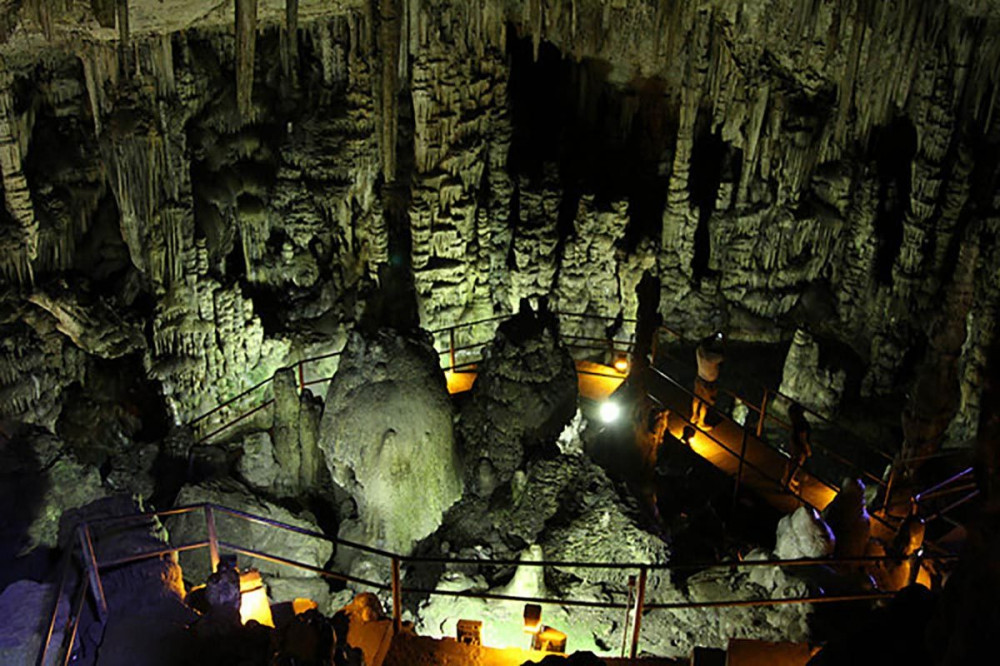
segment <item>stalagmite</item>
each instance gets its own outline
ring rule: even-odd
[[[249,119],[251,115],[257,23],[257,0],[235,0],[236,16],[235,24],[236,40],[236,86],[237,108],[241,119]]]

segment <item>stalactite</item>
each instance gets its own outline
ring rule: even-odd
[[[288,81],[293,81],[295,68],[298,56],[299,0],[285,0],[285,21],[282,36],[282,70],[284,78]]]
[[[235,28],[236,38],[236,87],[237,107],[240,118],[245,120],[250,118],[252,109],[252,99],[257,23],[257,0],[236,0],[235,4],[236,10]]]
[[[131,44],[130,21],[128,0],[117,0],[116,4],[118,28],[119,44],[120,63],[124,71],[127,75],[132,72],[131,63]]]
[[[0,71],[0,121],[0,169],[7,212],[18,225],[14,256],[9,257],[3,262],[4,272],[15,277],[18,283],[23,284],[33,281],[31,263],[38,257],[39,226],[24,169],[25,152],[27,143],[21,132],[31,133],[31,126],[22,128],[19,120],[16,116],[11,77],[5,72]]]
[[[396,174],[396,140],[398,125],[399,58],[402,46],[400,0],[378,0],[377,35],[377,50],[380,55],[380,64],[379,75],[376,79],[376,97],[379,101],[379,139],[381,151],[383,176],[387,182],[394,181]]]

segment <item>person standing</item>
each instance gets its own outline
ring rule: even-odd
[[[788,410],[790,425],[789,451],[790,457],[786,464],[786,467],[782,482],[783,487],[793,492],[798,489],[799,482],[796,476],[799,470],[812,454],[811,441],[811,428],[805,417],[803,408],[797,403],[792,403]]]
[[[704,430],[710,430],[712,426],[707,423],[708,409],[715,404],[718,392],[717,383],[720,372],[720,367],[724,359],[724,335],[719,332],[701,341],[696,350],[697,374],[694,385],[694,396],[692,404],[692,424]]]

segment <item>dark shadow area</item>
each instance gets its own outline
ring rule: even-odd
[[[31,427],[21,427],[10,434],[10,438],[0,436],[0,590],[20,579],[44,580],[56,562],[55,553],[49,548],[36,548],[26,555],[22,555],[30,546],[29,527],[38,516],[49,488],[48,476],[31,445],[30,438]]]
[[[698,208],[699,220],[694,236],[694,255],[692,261],[692,272],[694,279],[698,281],[710,275],[709,267],[711,250],[708,225],[712,215],[715,211],[719,188],[723,175],[723,167],[728,151],[727,145],[718,133],[711,133],[708,127],[710,119],[704,114],[700,114],[691,156],[689,185],[692,204]]]
[[[909,118],[901,117],[892,121],[889,125],[874,132],[870,150],[875,160],[879,183],[878,206],[875,227],[878,244],[876,254],[876,277],[879,283],[885,285],[892,285],[892,268],[901,248],[904,218],[908,210],[911,187],[911,164],[917,150],[917,134]]]
[[[584,194],[594,194],[598,208],[622,199],[628,202],[629,224],[624,242],[627,250],[633,249],[642,238],[660,238],[667,179],[663,167],[672,152],[676,123],[663,80],[655,79],[634,79],[624,84],[610,81],[611,65],[591,58],[577,63],[565,57],[553,44],[542,42],[535,62],[531,40],[511,37],[508,44],[511,62],[509,90],[513,131],[508,167],[512,174],[527,176],[533,183],[541,180],[545,164],[555,164],[565,196],[572,201]],[[560,234],[573,231],[561,214]]]

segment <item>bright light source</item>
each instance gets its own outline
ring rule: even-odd
[[[310,599],[304,598],[295,598],[292,602],[293,612],[296,616],[307,612],[311,610],[318,610],[318,604]]]
[[[629,368],[629,363],[628,359],[624,356],[620,356],[614,361],[613,365],[614,369],[623,374],[627,372]]]
[[[263,625],[273,627],[274,625],[266,590],[259,571],[252,569],[240,574],[241,603],[240,608],[241,622],[245,624],[252,619]]]
[[[611,423],[617,420],[620,416],[621,410],[617,403],[609,400],[601,403],[599,411],[601,420],[605,423]]]

